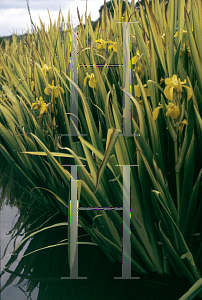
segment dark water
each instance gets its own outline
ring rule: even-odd
[[[11,229],[13,228],[14,224],[16,218],[15,218],[18,213],[18,208],[14,207],[11,207],[7,205],[4,205],[4,206],[0,213],[0,230],[1,228],[0,235],[1,239],[0,237],[1,261],[1,270],[4,268],[7,262],[10,257],[10,253],[13,251],[14,247],[14,242],[11,242],[8,247],[6,251],[6,255],[2,258],[3,255],[7,245],[11,239],[11,235],[8,234]],[[27,298],[26,294],[24,291],[23,293],[24,287],[23,288],[24,283],[21,283],[19,287],[15,286],[19,280],[19,278],[18,278],[14,280],[12,284],[7,287],[1,294],[1,300],[15,299],[16,300],[26,300]],[[2,274],[1,283],[1,289],[5,284],[6,282],[9,278],[10,274],[6,272],[3,276]],[[32,298],[33,300],[37,299],[38,291],[37,287],[33,292]],[[18,264],[18,262],[17,262],[12,265],[11,270],[14,271]],[[15,241],[18,243],[21,239],[19,238]]]
[[[45,250],[32,254],[21,260],[22,264],[16,262],[8,269],[18,275],[1,293],[1,300],[24,300],[28,299],[33,300],[65,300],[69,299],[74,300],[121,299],[129,299],[142,300],[146,299],[155,300],[162,300],[166,299],[173,300],[178,299],[191,287],[186,279],[179,279],[174,276],[146,275],[142,275],[136,274],[132,269],[132,276],[140,276],[140,280],[118,280],[113,277],[121,277],[122,273],[121,262],[111,263],[105,256],[99,248],[95,246],[78,245],[79,253],[79,277],[87,277],[87,280],[78,279],[76,280],[61,279],[61,277],[69,277],[68,252],[67,247],[57,247]],[[66,238],[67,232],[66,228],[54,230],[50,230],[46,232],[38,234],[23,247],[22,251],[18,253],[18,258],[22,257],[25,251],[29,252],[43,247],[48,245],[55,244],[59,241]],[[17,208],[4,205],[1,215],[1,258],[11,237],[8,233],[14,226],[18,219],[19,214]],[[6,256],[1,261],[1,270],[6,264],[11,257],[10,255],[14,248],[14,243],[12,240],[6,252]],[[1,288],[3,287],[12,274],[5,271],[1,278]],[[61,215],[57,215],[53,221],[54,222],[66,221]],[[16,245],[22,240],[23,236],[17,238]],[[19,280],[22,275],[26,278],[21,279],[22,282],[18,285]],[[82,228],[79,234],[85,234]],[[43,218],[39,220],[43,224]],[[44,218],[48,218],[45,214]]]

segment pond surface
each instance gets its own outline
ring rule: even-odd
[[[114,277],[122,277],[122,267],[120,262],[113,263],[109,261],[97,246],[79,245],[79,277],[87,277],[87,280],[75,280],[61,279],[61,277],[69,277],[68,255],[68,251],[67,247],[56,247],[40,251],[30,255],[22,259],[22,265],[17,261],[8,269],[18,275],[1,293],[1,300],[47,300],[75,300],[100,300],[104,299],[117,300],[121,299],[132,300],[167,300],[177,300],[189,289],[189,284],[186,279],[179,279],[174,276],[150,275],[142,275],[136,274],[132,269],[132,276],[140,276],[140,280],[115,280]],[[38,249],[48,245],[55,244],[66,237],[67,227],[59,230],[50,230],[49,232],[37,234],[34,238],[29,241],[18,254],[19,259],[27,249],[29,253],[32,249]],[[1,258],[3,255],[6,247],[12,236],[9,232],[14,226],[17,221],[19,216],[19,212],[18,208],[5,205],[1,211]],[[15,246],[13,239],[7,248],[5,257],[1,261],[1,269],[5,267]],[[1,278],[1,288],[3,287],[12,274],[5,271]],[[61,222],[65,221],[60,214],[53,222]],[[23,236],[17,238],[16,245],[22,240]],[[25,276],[18,285],[21,275]],[[80,233],[86,233],[81,231]]]
[[[11,238],[11,234],[8,234],[10,230],[14,227],[15,223],[16,217],[19,213],[19,212],[18,208],[14,207],[10,207],[9,205],[4,205],[2,210],[0,212],[0,227],[1,231],[0,232],[1,236],[0,241],[1,241],[0,245],[1,253],[1,270],[5,267],[7,262],[10,257],[11,256],[9,254],[13,251],[14,247],[14,243],[12,240],[7,249],[6,248]],[[10,299],[17,300],[26,300],[27,296],[25,292],[23,291],[24,287],[24,282],[20,284],[20,287],[16,286],[20,278],[16,278],[11,285],[10,285],[3,290],[1,294],[1,300],[6,300]],[[1,280],[1,289],[5,284],[10,276],[10,274],[6,272],[2,275]],[[28,299],[33,300],[37,299],[38,291],[36,287],[34,291],[31,298]],[[18,263],[19,262],[15,262],[12,266],[11,269],[13,272],[16,267],[17,267]],[[18,243],[21,239],[18,238],[16,241],[18,245]],[[6,249],[6,255],[3,257],[5,249]]]

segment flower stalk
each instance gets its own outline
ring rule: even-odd
[[[175,171],[176,175],[176,185],[177,201],[177,209],[179,215],[180,207],[180,172]],[[174,145],[175,161],[175,165],[177,164],[178,160],[178,141],[176,141],[178,140],[174,141]]]

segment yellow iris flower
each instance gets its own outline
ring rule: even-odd
[[[164,107],[161,105],[163,104],[159,103],[159,106],[154,109],[153,114],[153,120],[156,120],[159,114],[160,109]]]
[[[55,128],[56,126],[56,124],[55,117],[53,117],[53,122],[52,124]]]
[[[135,55],[132,59],[132,64],[135,64],[136,65],[138,61],[141,56],[138,50],[136,53],[136,57]]]
[[[98,49],[104,49],[105,51],[106,47],[107,42],[108,43],[113,44],[109,46],[108,49],[113,49],[115,53],[116,51],[117,53],[117,43],[112,41],[104,41],[103,39],[99,39],[99,40],[94,41],[97,43],[100,43],[100,45],[98,45]]]
[[[143,77],[144,75],[144,69],[142,64],[140,61],[138,68],[137,66],[137,71],[139,75],[140,73],[140,77]]]
[[[93,74],[92,72],[90,76],[87,71],[86,75],[87,75],[84,80],[84,86],[86,86],[87,78],[90,78],[89,82],[89,86],[92,88],[96,88],[97,84],[97,81],[94,76],[94,72]]]
[[[183,36],[187,35],[187,31],[183,30]],[[178,32],[177,30],[174,36],[174,37],[178,37]],[[193,27],[192,30],[193,32]]]
[[[180,115],[180,111],[179,107],[174,105],[174,104],[170,102],[169,105],[166,105],[167,110],[166,115],[166,116],[170,116],[172,118],[170,119],[175,119]]]
[[[139,97],[137,98],[141,97],[141,91],[139,85],[134,85],[135,95],[135,97]],[[149,89],[145,87],[147,86],[145,83],[144,88],[145,92],[147,96],[150,96]]]
[[[188,125],[188,123],[186,119],[185,119],[180,123],[183,125]]]
[[[181,93],[182,91],[182,87],[186,88],[187,90],[187,101],[192,97],[192,93],[191,88],[188,87],[184,85],[186,82],[186,78],[182,83],[180,79],[181,78],[177,78],[177,75],[173,75],[172,78],[166,78],[165,80],[165,84],[167,85],[164,90],[164,94],[168,100],[172,101],[173,99],[173,90],[175,89],[177,93]]]
[[[181,123],[179,127],[179,131],[181,134],[185,125],[188,125],[188,123],[186,119],[184,119]]]
[[[183,30],[182,39],[181,43],[180,56],[184,55],[183,54],[184,51],[185,53],[185,48],[187,45],[188,54],[190,58],[191,54],[189,45],[188,36],[188,32],[185,30]],[[177,30],[174,36],[174,37],[178,37],[178,32]],[[193,32],[193,27],[192,30]]]
[[[52,68],[47,66],[45,63],[42,68],[42,70],[46,77],[46,72],[49,72]]]
[[[45,94],[48,95],[53,95],[54,92],[54,96],[56,99],[59,95],[59,89],[60,89],[62,94],[64,94],[64,92],[63,88],[62,88],[59,86],[54,86],[54,79],[52,82],[52,87],[49,83],[48,85],[44,90]]]
[[[109,41],[107,42],[113,44],[109,46],[108,45],[108,49],[113,49],[114,52],[117,52],[117,42]]]
[[[174,37],[178,37],[178,32],[177,30],[174,36]],[[183,34],[187,34],[187,31],[183,30]]]
[[[36,109],[40,110],[40,115],[44,113],[47,113],[47,104],[44,102],[42,97],[40,97],[38,101],[38,98],[36,98],[36,103],[32,103],[31,107],[31,111],[33,108]]]
[[[178,106],[176,106],[172,103],[170,101],[169,105],[166,105],[167,113],[166,111],[166,116],[168,116],[172,119],[176,119],[180,114],[180,110]],[[163,104],[159,103],[159,106],[154,109],[153,114],[153,120],[156,120],[158,116],[160,109],[164,107],[161,105]]]
[[[106,47],[105,44],[108,42],[106,42],[102,39],[97,40],[94,42],[99,43],[101,44],[99,46],[98,44],[98,49],[104,49],[105,51]]]

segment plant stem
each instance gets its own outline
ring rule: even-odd
[[[180,172],[176,172],[176,183],[177,199],[177,208],[179,214],[180,208]],[[178,140],[174,141],[174,145],[175,157],[175,165],[177,164],[178,158],[178,141],[176,141]]]

